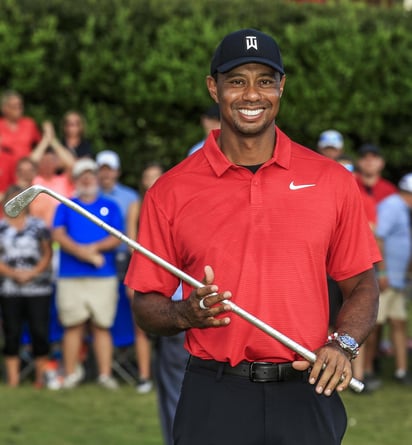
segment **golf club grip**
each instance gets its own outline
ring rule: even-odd
[[[7,214],[13,217],[17,216],[21,211],[25,207],[41,193],[46,193],[93,222],[98,226],[122,241],[127,245],[145,256],[174,275],[187,283],[193,287],[198,288],[204,287],[203,283],[197,280],[192,277],[134,241],[118,230],[108,224],[73,201],[46,187],[38,185],[34,185],[25,190],[6,203],[4,207]],[[304,358],[311,363],[316,362],[316,355],[301,345],[275,329],[229,300],[222,301],[231,307],[231,310],[239,316],[264,332]],[[348,385],[356,392],[360,392],[364,389],[364,384],[353,377]]]

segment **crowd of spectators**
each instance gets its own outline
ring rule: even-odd
[[[0,270],[1,334],[7,385],[18,386],[21,361],[18,353],[27,328],[32,358],[36,364],[35,385],[55,389],[76,387],[86,376],[84,351],[86,343],[92,339],[97,381],[101,386],[112,389],[118,386],[112,375],[113,345],[110,331],[116,314],[119,290],[125,291],[122,282],[129,256],[126,246],[100,228],[47,194],[40,194],[18,218],[11,218],[4,214],[2,205],[0,217]],[[2,204],[24,189],[36,184],[49,188],[65,197],[77,200],[80,205],[119,230],[125,231],[129,212],[134,215],[136,225],[140,200],[138,191],[119,183],[120,159],[116,151],[104,150],[95,156],[92,145],[85,133],[86,123],[82,114],[72,109],[64,114],[59,135],[51,121],[44,121],[40,128],[32,118],[25,116],[23,97],[16,91],[6,91],[1,98],[0,137],[0,197]],[[49,324],[56,323],[63,329],[60,342],[61,354],[60,371],[51,382],[46,375],[50,368],[46,359],[50,352]],[[141,377],[145,383],[151,376],[143,374]],[[34,313],[37,323],[33,322],[33,307],[38,308]],[[137,370],[136,381],[139,389],[139,375]],[[55,316],[57,320],[49,320],[50,314]],[[45,303],[40,306],[40,295]],[[56,310],[49,310],[55,304]]]
[[[119,290],[132,300],[133,294],[123,283],[131,252],[126,245],[46,194],[40,194],[17,219],[10,218],[0,209],[0,318],[6,379],[9,386],[19,386],[21,337],[27,322],[35,368],[34,384],[38,387],[47,386],[51,389],[74,388],[85,379],[84,360],[81,353],[85,338],[92,338],[98,385],[114,390],[118,385],[112,375],[113,343],[110,331],[115,316]],[[138,191],[121,184],[121,160],[116,150],[104,150],[95,155],[92,144],[86,137],[86,121],[80,112],[70,110],[63,117],[59,136],[51,122],[47,121],[39,128],[33,119],[24,115],[24,103],[21,94],[8,90],[1,98],[0,137],[0,199],[3,203],[31,185],[40,184],[74,200],[89,211],[132,238],[136,238],[140,205],[145,192],[165,170],[157,161],[146,166],[141,179],[142,188]],[[380,314],[376,328],[354,363],[354,376],[365,382],[365,392],[377,390],[381,385],[379,360],[384,324],[389,323],[395,358],[394,379],[400,383],[409,386],[406,292],[410,257],[411,231],[409,211],[412,207],[412,174],[404,176],[397,186],[382,177],[386,163],[378,146],[369,144],[361,145],[355,159],[346,154],[343,135],[335,130],[327,130],[320,135],[317,148],[320,154],[334,159],[354,174],[364,201],[368,219],[381,248],[384,261],[376,267],[382,293],[380,301],[385,313]],[[179,391],[170,392],[172,387],[180,384],[188,354],[183,349],[183,336],[150,339],[143,330],[134,324],[136,367],[136,389],[141,394],[153,389],[153,373],[156,377],[160,398],[159,402],[166,442],[172,440],[168,436]],[[51,382],[45,379],[50,351],[48,329],[51,305],[56,303],[58,322],[62,327],[61,349],[62,353],[61,371]],[[206,135],[213,128],[219,128],[219,108],[215,105],[206,110],[200,119]],[[342,302],[337,285],[328,277],[330,300],[330,328],[333,333],[334,316]],[[188,155],[202,147],[203,140],[189,150]],[[157,363],[153,368],[152,351],[155,344]],[[171,374],[174,368],[179,370],[175,377]]]
[[[317,146],[317,152],[341,163],[345,168],[353,173],[363,200],[366,214],[371,228],[377,240],[383,260],[376,265],[376,272],[381,292],[379,306],[379,310],[376,327],[362,346],[358,357],[353,363],[354,376],[365,383],[363,394],[377,390],[382,384],[380,359],[384,351],[382,345],[389,342],[395,358],[394,380],[402,385],[411,386],[412,382],[408,370],[408,355],[409,351],[408,332],[407,288],[409,284],[409,276],[411,257],[411,226],[412,192],[412,173],[408,173],[401,178],[397,186],[383,177],[385,160],[381,150],[377,145],[366,143],[358,147],[356,159],[345,153],[343,134],[333,129],[321,132]],[[328,277],[331,320],[330,327],[333,332],[334,317],[343,301],[338,286]],[[389,333],[384,330],[387,323]]]

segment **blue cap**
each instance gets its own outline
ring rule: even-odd
[[[335,130],[327,130],[323,132],[320,135],[318,142],[318,148],[322,149],[324,148],[331,147],[339,150],[343,149],[344,143],[342,134]]]

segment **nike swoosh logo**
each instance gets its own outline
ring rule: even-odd
[[[316,186],[316,184],[308,184],[296,185],[295,186],[294,181],[292,181],[289,186],[290,190],[297,190],[310,187]]]

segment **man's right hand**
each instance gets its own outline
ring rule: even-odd
[[[91,243],[90,245],[79,245],[76,254],[77,258],[82,261],[92,264],[97,268],[101,267],[105,264],[105,259],[103,255],[94,247]]]
[[[202,328],[227,326],[230,322],[230,316],[219,316],[225,313],[231,311],[231,306],[222,302],[229,299],[233,296],[229,290],[222,293],[218,293],[218,286],[213,284],[214,278],[214,270],[209,266],[205,266],[205,275],[203,279],[205,286],[192,291],[188,299],[180,303],[178,311],[179,315],[187,322],[187,328]]]

